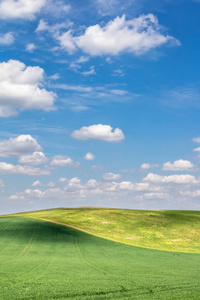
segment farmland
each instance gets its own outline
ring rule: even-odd
[[[115,227],[118,231],[120,226],[130,235],[127,216],[125,221],[123,213],[134,213],[134,211],[127,210],[91,209],[64,209],[50,210],[20,214],[16,216],[1,216],[0,221],[0,291],[1,299],[38,299],[79,299],[83,300],[92,299],[199,299],[200,289],[200,253],[188,253],[173,251],[170,247],[169,251],[150,249],[143,247],[134,246],[109,240],[110,239],[118,240],[118,234],[115,234]],[[186,216],[188,220],[188,226],[194,226],[193,231],[198,221],[199,212],[178,212],[170,213],[172,233],[175,229],[178,235],[178,223],[182,235],[190,231],[191,227],[187,228]],[[141,211],[136,220],[141,220],[140,231],[149,229],[144,221],[145,217],[147,222],[149,212],[144,213],[143,218]],[[51,219],[55,222],[66,223],[75,227],[79,227],[83,230],[91,231],[91,234],[69,227],[35,218]],[[107,229],[112,219],[112,211],[115,216],[116,223],[114,228]],[[166,239],[164,238],[156,246],[167,247]],[[182,245],[182,249],[186,252],[185,243],[183,239],[182,242],[176,243],[178,248]],[[190,252],[198,252],[197,241],[194,246]],[[196,235],[192,232],[189,238],[196,241]],[[93,235],[104,235],[108,231],[107,239]],[[162,227],[158,228],[154,226],[159,233]],[[185,224],[184,230],[180,225]],[[140,212],[136,210],[135,214]]]

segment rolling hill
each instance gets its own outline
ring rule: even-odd
[[[153,211],[141,210],[121,209],[99,208],[61,208],[57,209],[54,209],[30,212],[15,215],[34,218],[39,218],[73,226],[79,230],[85,231],[91,234],[127,244],[142,247],[161,250],[200,253],[200,243],[199,239],[200,235],[200,211]]]

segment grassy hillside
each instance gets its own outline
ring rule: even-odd
[[[135,247],[110,241],[105,239],[99,238],[71,228],[48,222],[29,218],[17,217],[1,217],[0,222],[0,293],[2,300],[36,300],[70,299],[75,300],[126,300],[130,299],[139,300],[153,299],[158,300],[176,299],[198,300],[200,293],[200,258],[199,254],[168,252]]]
[[[200,253],[200,211],[155,211],[133,210],[101,208],[62,208],[60,209],[54,209],[18,214],[20,216],[33,217],[47,219],[77,227],[90,233],[127,244],[148,248],[163,250],[187,252]]]

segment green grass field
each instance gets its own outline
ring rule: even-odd
[[[123,220],[124,212],[137,214],[137,221],[141,220],[141,229],[149,231],[148,222],[148,213],[128,210],[90,209],[56,209],[22,214],[17,216],[4,216],[0,218],[0,299],[25,299],[44,300],[59,299],[79,299],[83,300],[94,299],[163,299],[200,299],[200,254],[148,249],[124,244],[105,239],[66,226],[31,218],[36,217],[51,219],[58,222],[69,223],[74,226],[89,230],[94,234],[103,235],[107,231],[104,225],[109,226],[109,220],[113,219],[112,210],[115,215],[117,226],[110,228],[107,237],[117,239],[114,228],[120,228],[120,224],[125,223],[123,228],[129,237],[130,231],[127,217]],[[172,229],[185,221],[187,214],[188,216],[188,226],[192,226],[197,223],[198,212],[175,212],[175,218],[171,212],[159,212],[165,215],[170,215]],[[99,216],[101,223],[94,218],[95,214]],[[189,222],[194,216],[194,224]],[[179,221],[183,213],[183,222]],[[193,250],[198,249],[197,243]],[[184,236],[181,226],[180,232]],[[96,233],[95,226],[99,228]],[[185,225],[184,230],[188,232]],[[195,230],[198,232],[199,227]],[[158,212],[151,212],[157,214]]]

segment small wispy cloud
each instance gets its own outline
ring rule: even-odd
[[[121,86],[113,85],[101,85],[103,86],[97,85],[92,86],[84,85],[75,85],[62,83],[60,84],[52,84],[52,83],[48,85],[50,88],[59,89],[66,91],[66,97],[63,97],[62,104],[67,108],[71,110],[77,111],[84,110],[97,106],[103,103],[118,102],[122,103],[126,103],[130,101],[136,101],[140,96],[139,94],[135,94],[125,90],[126,89],[121,89]]]
[[[200,101],[199,103],[200,95],[200,90],[198,87],[194,86],[191,86],[187,87],[181,87],[171,90],[166,91],[163,95],[162,100],[161,100],[164,105],[176,108],[182,108],[193,107],[200,108]]]
[[[12,45],[10,44],[14,43],[15,38],[14,37],[14,36],[12,32],[9,32],[5,34],[0,34],[0,45]]]
[[[38,49],[37,48],[37,46],[36,45],[32,43],[28,43],[26,46],[26,51],[31,53],[35,51],[34,50]]]
[[[81,72],[82,75],[87,76],[88,76],[96,74],[94,66],[91,66],[89,71],[85,71]]]

